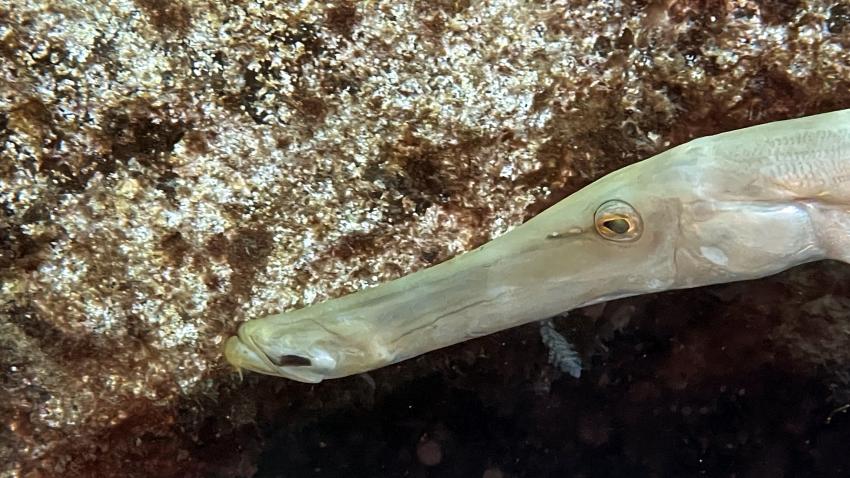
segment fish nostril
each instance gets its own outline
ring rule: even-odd
[[[276,359],[270,357],[271,361],[278,366],[295,366],[293,367],[312,366],[312,361],[308,358],[297,355],[286,354],[280,356]]]

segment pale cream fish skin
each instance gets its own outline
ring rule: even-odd
[[[697,139],[609,174],[499,238],[451,260],[379,286],[302,309],[248,321],[226,342],[226,359],[237,367],[309,383],[364,372],[470,339],[545,318],[582,306],[644,293],[765,277],[802,263],[824,259],[850,260],[850,109],[792,120],[781,121]]]

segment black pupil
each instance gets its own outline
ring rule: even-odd
[[[618,218],[614,219],[607,220],[603,222],[603,226],[617,234],[623,234],[629,231],[629,223],[626,219]]]

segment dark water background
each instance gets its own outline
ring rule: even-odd
[[[313,409],[295,416],[284,410],[273,413],[263,427],[257,477],[409,476],[414,477],[628,477],[709,476],[746,477],[850,477],[850,414],[842,411],[850,396],[846,368],[849,352],[836,337],[848,326],[850,266],[828,262],[803,266],[764,280],[630,298],[579,311],[556,321],[557,327],[574,341],[585,357],[586,370],[579,381],[562,374],[548,364],[534,324],[422,357],[369,375],[310,386],[310,397],[320,397],[333,407],[291,402],[287,409]],[[262,378],[258,389],[275,386],[276,380]]]

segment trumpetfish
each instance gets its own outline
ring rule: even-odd
[[[225,344],[225,358],[236,367],[310,383],[361,373],[477,337],[557,315],[571,309],[633,295],[764,277],[803,263],[825,259],[850,262],[850,109],[801,118],[774,122],[696,139],[606,175],[496,239],[450,260],[378,286],[296,310],[247,321]]]

